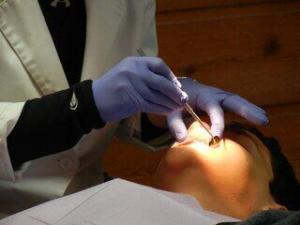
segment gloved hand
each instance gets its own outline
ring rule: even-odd
[[[137,112],[145,112],[166,115],[172,111],[180,109],[187,100],[187,94],[182,91],[174,82],[175,76],[164,62],[160,58],[152,57],[128,57],[115,66],[100,78],[94,81],[92,85],[93,96],[99,113],[102,119],[107,122],[119,120],[128,117]]]
[[[268,119],[264,110],[258,107],[241,97],[235,94],[216,88],[201,84],[195,81],[190,78],[182,78],[184,77],[178,79],[182,85],[182,89],[188,94],[189,98],[188,102],[195,111],[198,112],[203,111],[207,113],[210,118],[211,124],[211,131],[214,136],[221,137],[224,129],[224,114],[223,110],[227,110],[235,113],[256,124],[264,124],[268,123]],[[169,114],[167,118],[168,124],[170,130],[178,141],[182,141],[186,138],[187,134],[187,130],[182,119],[182,111],[178,110]]]

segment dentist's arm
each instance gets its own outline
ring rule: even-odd
[[[176,87],[172,81],[173,77],[169,68],[161,59],[154,57],[131,57],[123,60],[100,78],[94,81],[86,81],[79,83],[68,89],[36,99],[30,100],[26,102],[20,117],[16,125],[8,137],[8,148],[12,163],[16,167],[24,162],[47,155],[56,153],[67,149],[73,147],[84,134],[88,133],[93,129],[97,129],[103,127],[106,122],[117,121],[130,116],[135,113],[140,112],[148,112],[158,114],[166,115],[175,110],[179,110],[186,101],[185,94],[180,89]]]

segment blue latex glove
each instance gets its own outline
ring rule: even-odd
[[[99,79],[94,81],[92,85],[93,96],[99,113],[102,119],[107,122],[119,120],[128,117],[137,112],[144,112],[165,115],[169,114],[172,111],[180,109],[187,100],[187,96],[174,82],[175,77],[169,68],[160,58],[152,57],[128,57],[115,66]]]
[[[264,110],[251,103],[245,99],[235,94],[216,88],[201,84],[196,81],[189,78],[182,78],[184,77],[178,79],[182,85],[182,89],[188,94],[189,98],[188,102],[196,113],[197,112],[203,111],[207,113],[210,119],[211,123],[211,131],[214,136],[222,137],[222,135],[224,128],[224,114],[223,109],[237,114],[258,125],[268,123],[268,119]],[[182,141],[186,138],[187,134],[187,130],[185,125],[182,119],[182,110],[178,110],[169,114],[167,118],[168,124],[170,130],[178,141]]]

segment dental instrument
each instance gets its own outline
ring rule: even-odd
[[[213,146],[217,145],[220,141],[220,138],[216,136],[213,136],[213,135],[210,131],[204,124],[197,114],[194,111],[191,106],[187,103],[186,104],[185,102],[184,107],[189,114],[193,117],[193,119],[199,123],[211,137],[212,138],[210,142],[209,141],[209,146]]]

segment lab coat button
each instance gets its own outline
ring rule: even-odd
[[[74,166],[74,163],[72,159],[67,157],[63,157],[65,158],[61,158],[59,161],[60,167],[64,170],[72,170]]]

